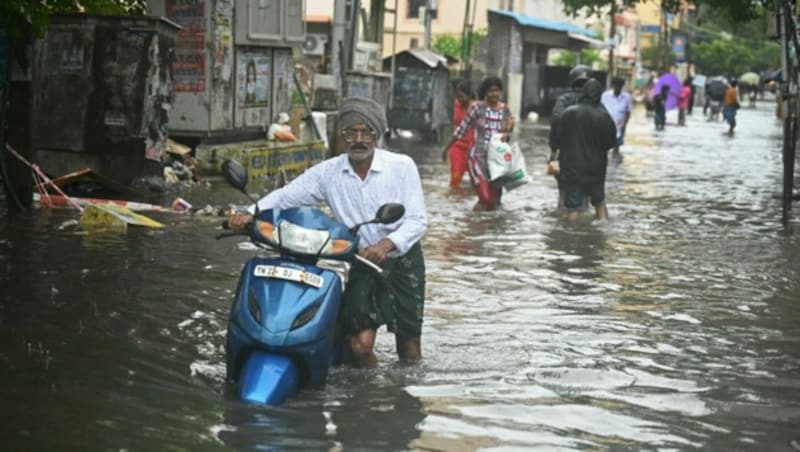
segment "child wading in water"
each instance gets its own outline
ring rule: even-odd
[[[450,181],[449,185],[452,189],[459,187],[464,175],[468,169],[468,155],[469,149],[473,146],[475,138],[473,130],[469,130],[462,138],[457,140],[447,149],[442,152],[442,160],[447,162],[448,154],[450,159]],[[459,83],[456,88],[454,106],[453,123],[456,127],[461,123],[474,101],[474,96],[470,82],[465,80]]]
[[[502,141],[508,141],[513,130],[515,122],[512,114],[506,104],[502,102],[503,90],[503,82],[497,77],[487,77],[482,82],[478,92],[481,101],[475,102],[469,108],[463,120],[458,125],[443,152],[447,151],[455,142],[465,137],[468,131],[473,130],[474,142],[468,153],[467,164],[471,180],[478,196],[478,201],[472,210],[479,211],[489,211],[496,210],[500,205],[503,186],[499,183],[490,181],[487,166],[487,159],[489,144],[493,134],[500,134]]]

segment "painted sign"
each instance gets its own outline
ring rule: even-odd
[[[216,12],[214,18],[215,23],[214,44],[214,79],[229,83],[231,79],[233,64],[233,37],[232,32],[233,10],[233,4],[232,0],[217,0],[216,7]]]
[[[205,0],[166,0],[166,14],[168,18],[182,27],[176,41],[174,71],[174,91],[179,92],[204,92],[206,87],[205,83],[206,55],[205,48],[206,26]]]
[[[641,33],[650,34],[657,34],[661,32],[661,26],[658,24],[646,24],[640,26],[640,31]]]
[[[686,39],[683,35],[673,35],[672,40],[672,50],[674,55],[677,62],[681,62],[685,61]]]
[[[270,52],[266,49],[263,51],[244,51],[239,54],[239,58],[237,66],[237,100],[239,108],[269,107],[270,103],[270,86],[272,63]]]

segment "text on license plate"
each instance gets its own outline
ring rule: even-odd
[[[323,283],[323,278],[315,274],[295,269],[284,267],[269,265],[256,265],[254,269],[254,276],[261,277],[276,278],[303,283],[318,288],[322,287]]]

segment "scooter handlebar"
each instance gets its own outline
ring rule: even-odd
[[[383,272],[383,269],[379,266],[371,261],[358,254],[355,254],[355,258],[366,265],[370,267],[374,270],[380,274],[384,273]]]

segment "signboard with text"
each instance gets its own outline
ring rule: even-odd
[[[203,92],[206,88],[205,82],[206,56],[205,46],[206,28],[205,0],[166,0],[166,14],[169,19],[179,24],[182,28],[178,35],[175,51],[176,59],[174,65],[174,91],[179,92]]]
[[[672,49],[676,62],[684,62],[686,54],[686,40],[685,36],[679,35],[673,35],[672,40]]]

